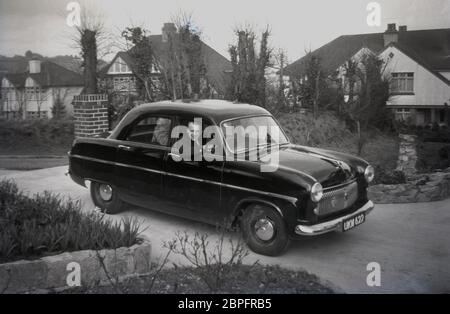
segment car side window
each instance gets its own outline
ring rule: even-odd
[[[127,141],[149,144],[165,146],[169,144],[171,125],[171,119],[167,117],[149,116],[142,118],[139,122],[134,125],[126,137]]]

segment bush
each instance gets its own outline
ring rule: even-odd
[[[74,121],[71,119],[52,119],[48,120],[44,119],[37,119],[33,120],[0,120],[0,144],[3,153],[22,153],[33,154],[39,152],[43,152],[50,154],[54,153],[65,154],[73,141],[74,137]]]
[[[401,184],[406,183],[406,178],[405,174],[401,171],[398,170],[390,171],[385,170],[382,166],[377,166],[375,170],[375,174],[376,174],[374,179],[373,184]]]
[[[277,118],[280,124],[294,143],[302,145],[328,147],[338,147],[344,144],[348,144],[349,140],[353,140],[355,136],[348,130],[344,122],[339,119],[334,113],[328,111],[320,114],[315,121],[311,113],[280,113]]]
[[[416,166],[417,169],[422,172],[428,172],[439,169],[445,169],[450,167],[450,146],[448,143],[438,142],[424,142],[419,140],[417,146],[417,150],[418,160]]]
[[[22,259],[38,258],[46,255],[57,254],[64,251],[112,249],[120,247],[128,247],[138,242],[138,236],[140,232],[140,225],[135,219],[127,218],[115,224],[109,220],[105,220],[103,215],[94,212],[90,213],[82,213],[80,202],[71,200],[64,202],[60,197],[46,192],[38,194],[31,198],[19,191],[15,183],[3,179],[0,183],[0,263]]]
[[[249,253],[241,239],[234,241],[231,238],[225,242],[226,230],[223,226],[218,228],[219,233],[217,241],[211,241],[210,235],[196,232],[193,237],[189,236],[187,232],[181,233],[177,232],[175,238],[164,244],[170,251],[182,256],[193,266],[197,276],[204,282],[211,292],[217,292],[226,284],[226,275],[233,267],[241,265]],[[228,241],[229,249],[224,249]]]

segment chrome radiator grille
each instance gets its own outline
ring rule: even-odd
[[[358,189],[357,182],[355,181],[346,185],[333,188],[333,187],[325,190],[322,198],[319,202],[315,212],[318,215],[325,215],[333,213],[347,208],[353,205],[356,201],[358,197]]]

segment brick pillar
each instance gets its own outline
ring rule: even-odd
[[[107,108],[108,104],[107,95],[99,94],[90,94],[84,95],[74,96],[73,102],[75,125],[75,138],[86,137],[93,137],[109,130],[108,115],[108,110]]]

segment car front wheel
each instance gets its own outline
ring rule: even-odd
[[[90,187],[91,197],[93,201],[95,206],[96,206],[103,212],[109,214],[116,214],[123,210],[123,201],[120,199],[116,190],[113,186],[109,184],[92,181]]]
[[[276,256],[281,254],[287,247],[289,243],[289,238],[285,222],[279,213],[271,207],[265,205],[255,204],[249,207],[245,210],[241,220],[241,228],[244,239],[251,250],[259,254],[271,256]]]

